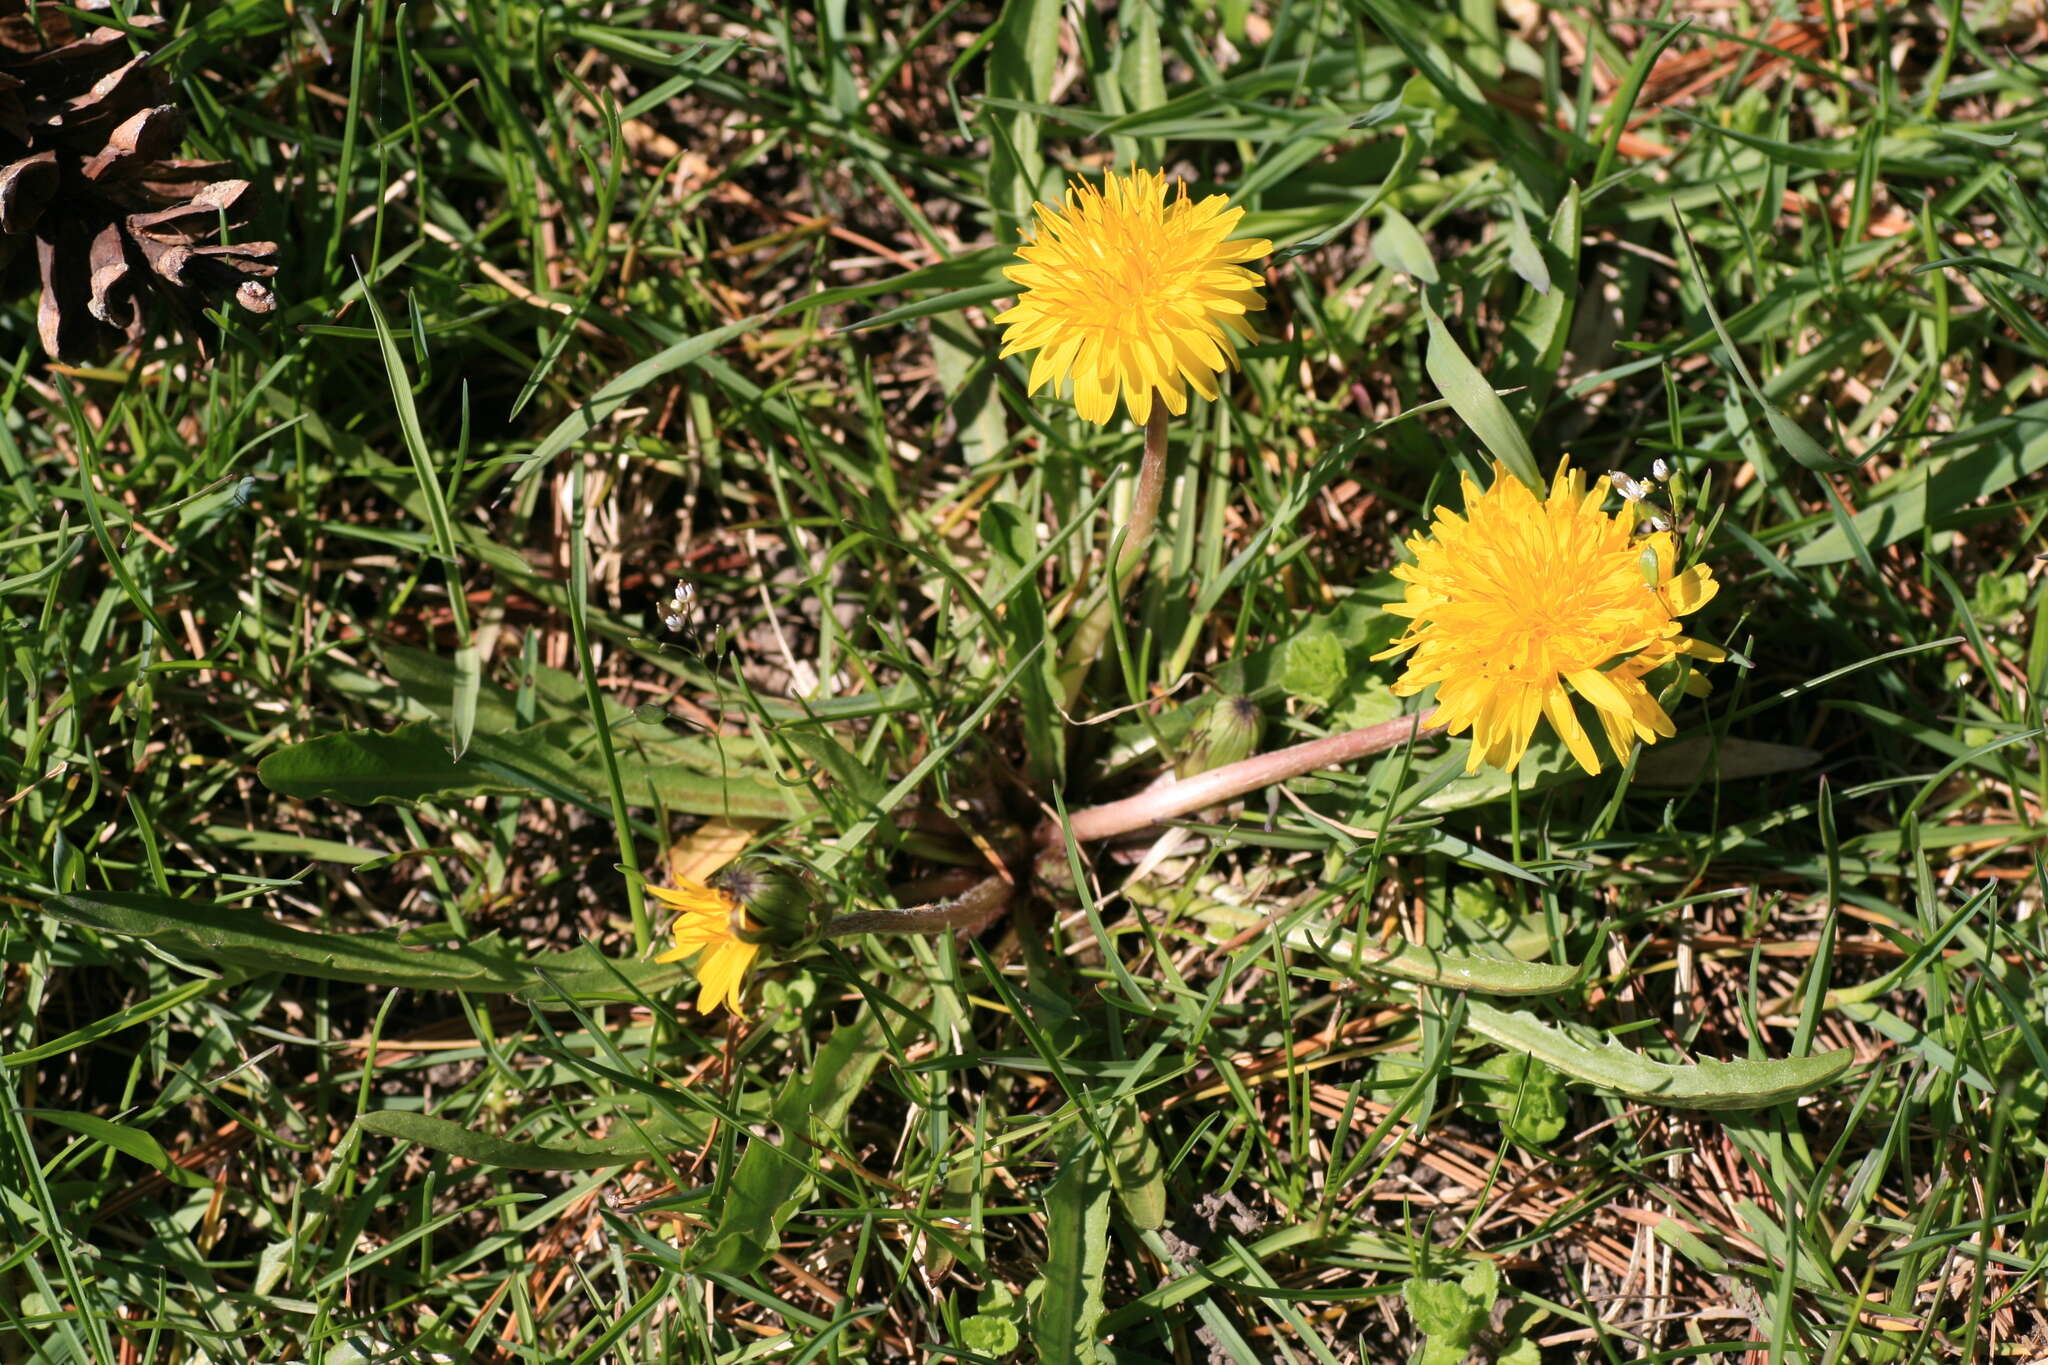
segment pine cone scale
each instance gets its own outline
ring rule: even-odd
[[[110,224],[94,238],[89,258],[90,272],[87,306],[92,315],[105,324],[125,331],[133,319],[132,285],[129,280],[130,268],[126,244],[118,226]]]
[[[125,340],[138,342],[151,325],[188,334],[204,354],[214,329],[205,319],[206,304],[231,298],[246,312],[267,313],[276,300],[262,280],[277,273],[278,243],[223,240],[244,226],[254,195],[219,162],[177,156],[187,132],[186,113],[167,98],[171,88],[160,65],[134,42],[163,27],[160,19],[132,15],[123,26],[93,24],[90,0],[63,9],[37,0],[0,0],[0,265],[32,238],[40,289],[36,329],[47,354],[62,361],[95,357]]]
[[[184,113],[173,105],[158,105],[136,114],[114,129],[103,149],[83,164],[82,173],[90,180],[108,182],[133,177],[159,161],[182,142],[186,126]]]
[[[88,256],[72,248],[76,244],[53,240],[49,223],[36,232],[37,254],[42,284],[37,321],[39,336],[46,352],[53,357],[90,355],[106,343],[101,326],[86,307],[91,287],[87,276]]]
[[[55,153],[46,151],[13,162],[0,170],[0,233],[17,234],[32,231],[46,206],[56,191],[61,177]]]

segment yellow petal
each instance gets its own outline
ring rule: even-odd
[[[1577,716],[1569,695],[1562,687],[1555,687],[1546,692],[1543,699],[1545,714],[1554,730],[1564,742],[1574,758],[1587,773],[1597,775],[1602,767],[1589,737]]]
[[[1571,672],[1565,676],[1574,689],[1602,711],[1620,717],[1632,716],[1634,706],[1617,685],[1598,669],[1589,668]]]
[[[1708,566],[1696,564],[1693,568],[1671,578],[1663,587],[1663,597],[1673,617],[1689,615],[1713,599],[1719,590]]]

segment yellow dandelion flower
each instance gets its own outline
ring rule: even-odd
[[[1393,570],[1407,584],[1403,601],[1386,608],[1411,623],[1382,659],[1414,651],[1393,690],[1404,697],[1437,686],[1435,721],[1451,734],[1472,733],[1467,772],[1485,763],[1510,771],[1520,762],[1540,719],[1548,721],[1586,772],[1597,773],[1601,763],[1575,711],[1572,692],[1592,705],[1616,759],[1624,758],[1635,739],[1648,743],[1675,733],[1672,721],[1642,680],[1650,671],[1682,654],[1710,662],[1726,658],[1725,650],[1684,637],[1678,620],[1712,599],[1719,587],[1705,565],[1677,571],[1677,541],[1667,530],[1636,537],[1634,503],[1612,516],[1602,512],[1609,480],[1600,477],[1590,486],[1567,463],[1557,474],[1547,499],[1540,499],[1498,463],[1486,492],[1465,478],[1463,516],[1439,506],[1432,530],[1407,542],[1415,561]],[[1695,674],[1687,686],[1703,695],[1706,681]]]
[[[684,878],[676,889],[649,886],[646,890],[680,912],[672,927],[673,948],[656,956],[659,962],[674,962],[702,953],[694,967],[699,985],[698,1011],[710,1013],[721,1000],[735,1014],[741,1013],[741,997],[747,972],[760,947],[739,937],[740,929],[752,930],[736,902],[725,893]]]
[[[1051,383],[1057,393],[1071,377],[1078,415],[1095,424],[1108,424],[1121,397],[1132,419],[1142,425],[1150,417],[1155,396],[1175,415],[1186,412],[1188,387],[1214,400],[1216,375],[1236,366],[1236,342],[1257,340],[1246,314],[1264,309],[1262,276],[1240,264],[1272,253],[1270,240],[1228,240],[1243,212],[1221,195],[1190,201],[1184,184],[1169,198],[1164,171],[1138,171],[1128,176],[1108,175],[1102,188],[1075,181],[1060,208],[1036,204],[1037,234],[1018,251],[1024,263],[1004,271],[1022,289],[1016,305],[994,318],[1004,329],[1002,357],[1034,350],[1028,392]]]

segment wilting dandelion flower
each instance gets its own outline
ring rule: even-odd
[[[1540,499],[1496,463],[1492,486],[1484,492],[1465,478],[1463,516],[1439,506],[1432,530],[1407,542],[1415,561],[1393,570],[1407,584],[1404,600],[1386,609],[1411,621],[1405,632],[1380,659],[1414,651],[1393,690],[1404,697],[1437,686],[1435,721],[1451,734],[1472,733],[1467,772],[1485,763],[1510,771],[1520,762],[1540,718],[1548,721],[1586,771],[1598,773],[1601,762],[1574,709],[1573,693],[1591,704],[1618,760],[1637,738],[1647,743],[1676,733],[1671,720],[1643,681],[1646,674],[1683,654],[1708,662],[1725,658],[1725,650],[1684,637],[1678,620],[1712,599],[1718,587],[1706,566],[1677,569],[1677,543],[1667,530],[1636,536],[1637,504],[1628,502],[1612,517],[1601,510],[1609,489],[1604,477],[1586,489],[1582,471],[1560,468],[1547,499]],[[1694,674],[1687,689],[1704,695],[1706,681]]]
[[[674,889],[649,886],[648,891],[679,912],[671,931],[674,948],[658,955],[656,961],[672,963],[701,953],[694,968],[700,988],[696,1008],[709,1014],[721,1000],[735,1014],[740,1012],[745,976],[760,946],[741,936],[751,928],[737,902],[726,893],[683,878]]]
[[[1174,415],[1186,412],[1188,387],[1213,400],[1217,395],[1215,376],[1236,365],[1235,343],[1257,339],[1246,315],[1264,309],[1261,275],[1241,265],[1272,253],[1270,240],[1230,240],[1229,234],[1245,212],[1218,195],[1191,201],[1183,182],[1170,197],[1163,172],[1138,171],[1128,176],[1108,175],[1101,189],[1076,181],[1060,208],[1036,204],[1038,234],[1018,251],[1024,263],[1004,272],[1022,288],[1017,304],[994,319],[1005,329],[1003,357],[1036,350],[1028,380],[1031,394],[1050,382],[1058,390],[1071,378],[1078,415],[1103,425],[1113,418],[1120,397],[1134,422],[1147,422],[1156,396]]]

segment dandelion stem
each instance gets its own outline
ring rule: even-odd
[[[860,911],[837,916],[826,923],[821,934],[827,938],[847,937],[871,933],[908,933],[935,934],[957,929],[974,928],[986,923],[1009,904],[1015,885],[1004,876],[991,876],[975,884],[955,900],[897,910]]]
[[[1088,673],[1109,634],[1122,599],[1142,569],[1166,483],[1168,411],[1157,394],[1145,427],[1145,443],[1134,501],[1114,565],[1111,590],[1083,621],[1069,647],[1060,676],[1065,706],[1073,706]]]
[[[1433,714],[1404,716],[1373,726],[1313,740],[1230,764],[1114,802],[1072,813],[1064,829],[1077,842],[1090,842],[1139,830],[1301,775],[1392,749],[1436,727]],[[1039,829],[1040,843],[1055,844],[1061,840],[1062,826],[1050,820]]]

